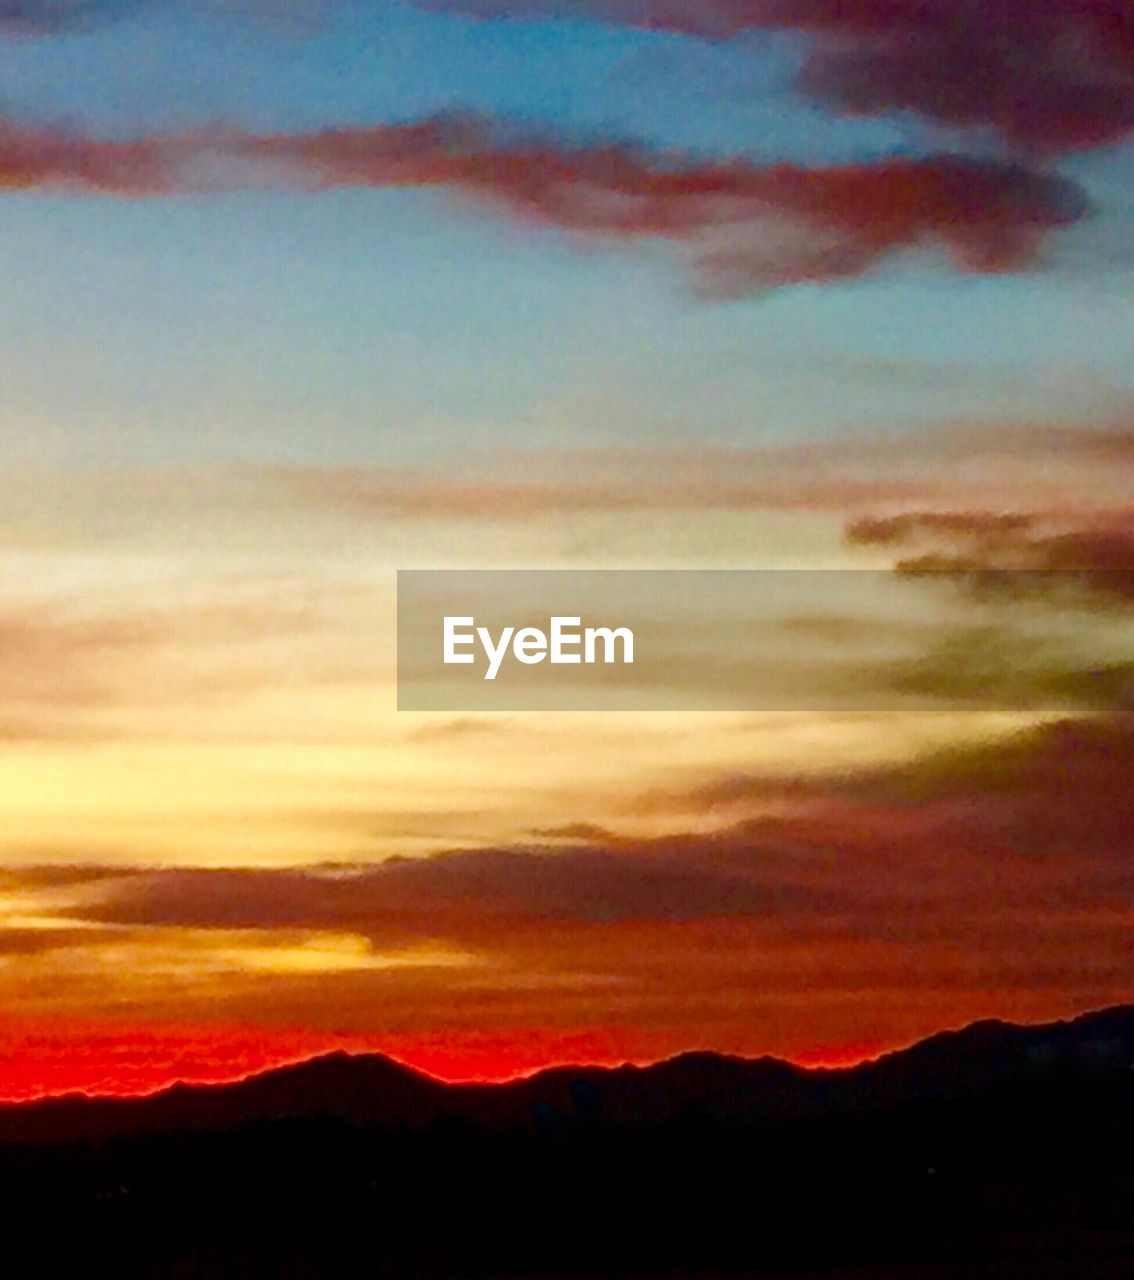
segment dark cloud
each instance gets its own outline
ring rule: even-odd
[[[564,840],[589,843],[617,843],[618,837],[608,829],[592,823],[576,822],[549,828],[538,828],[531,831],[532,836],[539,839]]]
[[[577,19],[581,17],[721,41],[763,31],[794,31],[810,39],[800,88],[836,111],[861,116],[907,110],[942,125],[991,130],[1015,146],[1039,152],[1056,152],[1096,147],[1121,139],[1134,129],[1134,12],[1124,0],[573,0],[419,0],[420,7],[492,17]],[[130,0],[0,0],[0,34],[44,35],[67,32],[128,14],[140,6]],[[281,21],[303,32],[339,6],[326,0],[312,8],[287,0],[213,0],[200,6],[207,12]]]
[[[987,1010],[1020,1013],[1114,1003],[1130,982],[1129,905],[1134,896],[1134,812],[1127,803],[1134,717],[1056,723],[1012,738],[992,737],[900,765],[855,770],[836,778],[753,779],[747,793],[739,775],[672,799],[674,814],[731,804],[728,826],[707,832],[479,849],[359,866],[123,869],[103,882],[88,877],[38,911],[57,915],[54,929],[12,928],[7,949],[25,963],[0,968],[6,1001],[56,1011],[114,997],[144,1016],[194,1016],[336,1029],[368,1027],[396,1036],[420,1031],[600,1027],[622,1029],[641,1053],[645,1031],[669,1028],[677,1048],[699,1033],[748,1052],[799,1047],[801,1032],[854,1041],[865,1010],[878,1037],[892,1041],[923,1021],[931,1028]],[[368,941],[376,965],[272,970],[269,958],[327,934]],[[98,961],[104,943],[114,957],[158,947],[177,962],[178,983]],[[245,983],[208,979],[213,951],[238,968],[250,950],[265,961]]]
[[[939,124],[991,130],[1015,146],[1044,153],[1088,149],[1119,140],[1134,129],[1134,11],[1125,0],[582,0],[572,4],[547,0],[421,0],[425,7],[495,16],[573,18],[588,17],[641,28],[675,32],[711,40],[723,40],[763,31],[796,31],[810,38],[800,84],[806,93],[839,112],[865,116],[907,110]]]
[[[422,858],[395,858],[370,867],[132,871],[110,882],[74,915],[100,923],[250,930],[316,929],[356,931],[385,946],[441,939],[507,949],[511,933],[555,924],[608,925],[737,917],[765,921],[790,918],[801,930],[837,920],[853,930],[892,929],[894,913],[998,911],[1004,904],[981,899],[992,886],[1042,915],[1072,905],[1115,905],[1134,888],[1134,810],[1127,804],[1129,763],[1134,757],[1134,716],[1064,721],[1018,735],[927,755],[907,765],[864,770],[822,781],[735,775],[671,798],[675,813],[740,807],[742,816],[717,832],[617,839],[589,824],[572,826],[582,843],[461,850]],[[758,811],[743,817],[745,801]]]
[[[988,512],[909,512],[887,517],[864,517],[850,523],[846,530],[847,539],[851,544],[870,545],[907,545],[916,537],[924,535],[941,535],[979,538],[984,541],[1020,534],[1036,522],[1033,515],[1003,514]]]
[[[50,952],[102,946],[131,939],[134,935],[129,930],[95,929],[79,926],[71,928],[64,926],[53,928],[0,928],[0,960],[47,956]]]
[[[1016,852],[1022,858],[1059,855],[1079,864],[1084,873],[1092,866],[1118,868],[1134,850],[1134,809],[1125,802],[1128,771],[1134,756],[1134,715],[1061,720],[1007,737],[993,737],[964,746],[930,752],[907,763],[856,770],[818,782],[772,775],[732,775],[673,796],[673,806],[678,811],[710,813],[722,807],[763,806],[778,795],[787,798],[790,806],[808,811],[817,799],[850,806],[848,814],[861,805],[876,815],[878,839],[885,840],[889,819],[916,818],[922,832],[910,854],[918,861],[933,849],[936,822],[947,815],[968,833],[956,846]]]
[[[0,868],[0,892],[12,891],[29,888],[38,889],[73,888],[97,881],[110,879],[133,872],[110,866],[77,862],[73,864],[50,864],[32,865],[15,868]]]
[[[865,115],[906,109],[947,125],[990,127],[1017,146],[1043,151],[1060,151],[1094,147],[1118,140],[1134,129],[1134,10],[1120,0],[873,0],[774,0],[766,6],[778,21],[812,32],[818,41],[802,77],[805,89],[840,110]]]
[[[998,515],[990,513],[915,512],[884,518],[863,518],[846,527],[850,543],[891,546],[919,551],[897,560],[897,571],[909,574],[936,574],[987,597],[1024,598],[1038,596],[1073,604],[1076,598],[1125,605],[1134,603],[1134,511],[1098,514],[1089,524],[1068,527],[1067,519],[1051,515]]]
[[[136,8],[135,0],[0,0],[0,33],[19,36],[40,36],[65,33],[84,29],[99,22],[117,19]]]
[[[537,846],[469,850],[415,859],[394,858],[367,870],[338,871],[172,870],[139,875],[117,883],[105,902],[86,909],[90,918],[105,923],[240,929],[346,929],[367,935],[379,946],[398,946],[440,937],[468,943],[488,939],[506,943],[506,932],[515,925],[560,922],[599,924],[641,920],[676,922],[721,915],[753,915],[827,903],[827,892],[794,883],[787,867],[758,867],[758,854],[731,841],[674,838],[668,841],[555,849]]]
[[[977,626],[946,632],[920,656],[878,663],[873,674],[878,684],[898,695],[908,695],[919,701],[935,701],[943,708],[981,709],[999,706],[1025,708],[1118,711],[1134,709],[1134,660],[1099,660],[1062,649],[1059,645],[1034,639],[1006,627]],[[965,574],[960,578],[967,594],[1004,603],[1006,587],[988,585],[982,573],[975,588]],[[1011,588],[1008,598],[1012,604],[1039,594],[1050,604],[1057,593],[1030,585],[1021,590]]]

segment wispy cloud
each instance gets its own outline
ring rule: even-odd
[[[851,523],[846,531],[850,542],[900,548],[907,552],[895,564],[900,573],[941,572],[977,591],[1023,597],[1035,595],[1067,599],[1070,593],[1126,605],[1134,603],[1134,510],[1126,509],[1075,520],[1059,513],[1007,514],[952,512],[912,512],[881,519],[865,518]]]
[[[0,122],[0,186],[134,197],[272,185],[310,191],[344,188],[443,188],[523,220],[598,242],[659,241],[678,245],[691,259],[699,288],[710,295],[733,296],[795,284],[852,279],[869,273],[893,256],[918,251],[941,252],[956,268],[977,274],[1022,271],[1038,267],[1049,236],[1080,221],[1090,209],[1085,193],[1069,180],[1011,163],[946,155],[821,167],[758,163],[742,156],[712,160],[612,142],[592,147],[522,134],[509,124],[475,117],[444,117],[411,124],[388,124],[266,136],[232,130],[118,141]]]
[[[1124,427],[1109,430],[977,424],[903,436],[859,435],[854,441],[743,449],[532,450],[506,459],[466,456],[459,479],[442,478],[423,469],[397,469],[361,466],[272,468],[258,475],[262,487],[287,494],[289,504],[387,517],[521,520],[565,513],[628,513],[658,511],[820,511],[850,516],[849,541],[864,546],[924,518],[1015,526],[1035,511],[1058,512],[1069,520],[1125,504],[1134,475],[1134,433]],[[963,497],[988,505],[981,513],[958,512]]]
[[[140,138],[129,142],[95,138],[77,131],[24,125],[0,118],[0,190],[58,190],[79,194],[98,194],[128,197],[165,195],[177,190],[184,180],[182,165],[192,149],[187,139]]]
[[[1018,618],[1008,586],[1048,594],[1055,605],[1128,603],[1134,558],[1128,508],[1134,465],[1130,433],[1036,429],[1029,433],[973,430],[762,449],[533,450],[525,454],[471,454],[444,467],[282,466],[71,476],[23,473],[4,484],[5,536],[15,570],[0,606],[0,735],[10,741],[150,738],[178,730],[190,736],[340,736],[370,742],[376,708],[390,692],[394,569],[427,523],[434,562],[473,568],[536,562],[591,568],[627,557],[661,568],[672,552],[654,546],[657,513],[677,532],[743,519],[744,545],[712,540],[685,559],[686,566],[791,567],[924,571],[941,568],[941,588],[963,586],[962,571],[1008,570],[995,617],[922,584],[891,583],[871,606],[850,582],[826,598],[826,612],[789,605],[770,617],[762,660],[780,666],[777,688],[822,688],[825,671],[838,707],[852,670],[868,683],[853,696],[889,706],[894,678],[969,706],[996,665],[998,706],[1127,706],[1129,646],[1088,615],[1069,632],[1045,610]],[[458,720],[416,729],[415,749],[507,740],[502,724]],[[726,646],[714,649],[721,697],[746,686],[760,664]],[[349,543],[371,548],[368,565],[343,566],[338,549]],[[129,546],[128,533],[145,521],[155,531],[145,551]],[[1058,570],[1075,597],[1055,597],[1053,576],[1024,570]],[[645,665],[641,674],[670,689],[670,675]],[[784,549],[784,520],[807,539]],[[918,660],[905,672],[896,665],[900,656]]]
[[[1127,425],[975,422],[915,432],[882,433],[863,430],[852,437],[796,444],[729,448],[710,445],[496,449],[469,447],[439,465],[281,464],[151,468],[79,473],[21,470],[0,475],[0,494],[8,546],[73,552],[95,544],[121,552],[143,522],[153,547],[180,548],[191,538],[211,549],[233,549],[237,523],[251,525],[238,547],[271,548],[277,572],[294,573],[294,520],[331,515],[350,520],[465,522],[482,527],[574,514],[603,516],[658,512],[820,512],[846,519],[850,543],[899,548],[898,534],[970,522],[1024,528],[1057,518],[1066,527],[1084,528],[1128,507],[1134,479],[1134,431]]]
[[[1089,209],[1084,194],[1069,181],[1014,165],[951,156],[810,168],[787,164],[759,164],[743,158],[710,161],[612,143],[592,148],[514,136],[497,124],[470,118],[432,121],[419,126],[326,130],[312,134],[251,137],[231,144],[238,156],[285,166],[300,180],[321,188],[353,186],[445,186],[501,206],[515,216],[593,238],[672,240],[689,246],[702,288],[726,296],[803,282],[852,278],[866,274],[894,253],[921,248],[940,248],[961,269],[977,272],[1017,271],[1035,266],[1048,234],[1079,221]]]

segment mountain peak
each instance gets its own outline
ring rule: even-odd
[[[1129,1071],[1134,1061],[1134,1006],[1119,1006],[1060,1022],[1025,1027],[991,1019],[939,1033],[912,1046],[852,1067],[809,1069],[771,1057],[749,1059],[697,1049],[646,1067],[560,1066],[512,1082],[447,1084],[381,1053],[355,1054],[337,1050],[224,1084],[181,1084],[148,1097],[107,1100],[75,1096],[0,1108],[0,1142],[233,1128],[245,1123],[287,1119],[329,1119],[364,1127],[420,1127],[441,1119],[456,1119],[482,1126],[527,1126],[536,1121],[659,1124],[696,1113],[714,1122],[749,1127],[847,1111],[886,1111],[915,1100],[979,1098],[995,1090],[1059,1079],[1090,1080]]]

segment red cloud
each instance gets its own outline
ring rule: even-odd
[[[50,130],[21,128],[0,121],[0,186],[149,197],[186,190],[288,185],[304,191],[354,187],[444,187],[526,219],[602,240],[661,239],[682,244],[693,258],[706,292],[738,295],[757,289],[862,276],[897,252],[928,248],[945,252],[960,269],[981,273],[1031,268],[1050,233],[1077,222],[1088,210],[1087,198],[1073,182],[1015,165],[946,156],[811,168],[788,164],[760,165],[742,158],[714,161],[616,144],[581,146],[517,137],[502,126],[471,117],[448,117],[417,123],[321,130],[297,134],[257,135],[233,131],[114,141]]]
[[[0,189],[21,190],[55,188],[70,191],[132,196],[168,194],[182,181],[179,162],[185,147],[184,140],[145,139],[130,141],[103,140],[61,130],[22,127],[0,120]]]
[[[1077,222],[1087,211],[1087,199],[1072,182],[1015,165],[946,156],[811,168],[788,164],[761,165],[742,159],[707,161],[615,144],[586,147],[509,138],[480,119],[439,119],[419,125],[324,130],[309,134],[229,139],[229,150],[246,161],[285,168],[295,181],[319,188],[358,186],[443,186],[502,206],[517,216],[585,235],[613,239],[662,238],[687,244],[708,291],[729,295],[795,283],[859,277],[896,252],[928,247],[944,250],[959,268],[975,272],[1013,271],[1032,266],[1049,233]]]

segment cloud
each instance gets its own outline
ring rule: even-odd
[[[990,424],[903,435],[858,435],[851,443],[836,439],[781,448],[532,450],[508,457],[464,455],[459,480],[428,471],[367,466],[273,466],[248,479],[286,502],[289,514],[302,507],[397,519],[490,519],[495,522],[528,520],[558,514],[730,511],[817,511],[849,515],[847,538],[856,545],[880,545],[879,532],[892,540],[909,527],[962,521],[1006,525],[1031,520],[1031,510],[1057,511],[1069,519],[1127,502],[1134,479],[1134,431],[1062,428],[1034,424],[1026,429]],[[985,509],[976,513],[952,509],[961,500],[975,498]]]
[[[447,719],[432,720],[407,731],[406,740],[415,743],[433,744],[464,743],[470,740],[483,739],[509,733],[513,727],[512,722],[491,717],[459,717]]]
[[[1008,738],[996,735],[898,765],[862,767],[827,778],[734,776],[708,786],[671,791],[672,823],[695,811],[725,820],[717,829],[613,837],[583,822],[586,835],[361,865],[205,868],[119,867],[113,876],[76,878],[14,868],[7,886],[11,938],[0,937],[0,996],[14,1015],[62,1018],[125,1007],[137,1018],[186,1018],[373,1034],[388,1046],[422,1034],[519,1036],[555,1028],[607,1030],[627,1056],[710,1043],[742,1052],[796,1052],[808,1042],[900,1041],[914,1032],[985,1014],[1041,1016],[1118,1001],[1130,980],[1129,932],[1134,886],[1134,819],[1127,801],[1134,717],[1063,721]]]
[[[274,647],[285,641],[318,644],[331,626],[319,610],[320,593],[292,585],[290,598],[287,583],[271,577],[265,582],[245,582],[236,589],[214,589],[214,598],[185,603],[123,604],[77,600],[0,606],[0,707],[17,725],[21,714],[36,709],[62,711],[159,704],[189,693],[195,699],[230,699],[237,690],[246,691],[257,682],[285,679],[291,675],[288,658]],[[341,658],[308,658],[307,670],[314,683],[343,677]]]
[[[674,32],[710,40],[726,40],[764,31],[795,31],[810,38],[799,85],[805,93],[841,113],[865,116],[908,110],[938,124],[990,130],[1017,148],[1050,153],[1092,148],[1122,139],[1134,128],[1134,18],[1124,0],[714,0],[585,0],[570,5],[554,0],[423,0],[424,7],[503,17],[592,18],[640,28]]]
[[[1076,865],[1085,895],[1089,895],[1092,869],[1109,881],[1111,871],[1124,872],[1128,851],[1134,849],[1134,812],[1124,799],[1129,760],[1134,756],[1134,716],[1123,714],[1093,718],[1061,719],[1030,729],[924,753],[907,762],[852,770],[823,780],[737,773],[672,796],[674,812],[714,812],[724,806],[740,810],[765,807],[776,795],[787,800],[787,812],[815,812],[814,803],[847,807],[846,813],[869,811],[875,815],[879,843],[886,841],[889,820],[909,820],[909,835],[920,847],[909,851],[916,861],[934,861],[943,850],[933,847],[947,825],[963,835],[951,848],[960,859],[972,852],[1020,860],[1021,888],[1025,888],[1028,866],[1039,868],[1043,859],[1059,858]]]
[[[942,910],[983,911],[976,889],[993,879],[1035,907],[1122,905],[1121,893],[1134,886],[1134,816],[1127,803],[1127,763],[1134,754],[1134,716],[1060,721],[1015,735],[925,755],[908,764],[862,769],[829,779],[734,775],[671,796],[674,813],[734,811],[732,820],[720,830],[649,838],[617,836],[585,822],[558,828],[555,843],[458,850],[420,858],[396,858],[368,867],[342,865],[291,869],[183,869],[122,871],[104,886],[94,877],[81,883],[87,903],[74,917],[108,925],[208,928],[345,930],[365,934],[380,946],[440,939],[507,949],[512,930],[557,923],[604,925],[640,921],[675,923],[725,917],[771,920],[790,917],[797,926],[840,919],[853,929],[892,929],[889,913],[937,898]]]
[[[946,125],[991,127],[1013,144],[1033,150],[1055,152],[1096,147],[1120,139],[1134,129],[1134,22],[1127,6],[1106,0],[926,0],[898,5],[889,0],[858,0],[850,5],[833,0],[771,0],[765,7],[777,22],[811,32],[817,41],[801,80],[808,92],[837,108],[860,116],[905,109]]]
[[[971,537],[988,540],[1016,534],[1029,528],[1036,518],[1031,515],[1005,514],[989,512],[909,512],[884,518],[863,517],[850,523],[846,531],[847,540],[852,544],[867,545],[905,545],[918,534],[942,534],[952,537]]]
[[[986,708],[996,706],[1129,710],[1134,709],[1134,661],[1064,649],[1060,644],[1037,639],[1006,626],[974,625],[945,632],[920,655],[895,659],[874,666],[876,683],[898,695],[937,702],[942,708]],[[1055,603],[1055,592],[1038,590],[1030,583],[1007,597],[1013,607],[1022,597],[1042,596],[1046,604]],[[1004,587],[980,584],[968,591],[985,602],[990,595],[1003,605]]]
[[[808,37],[809,47],[799,83],[802,91],[838,112],[867,116],[906,110],[946,126],[991,130],[1017,148],[1050,153],[1098,147],[1125,137],[1134,127],[1134,19],[1121,0],[834,0],[575,0],[419,0],[419,7],[491,17],[567,19],[587,18],[718,41],[769,31],[792,31]],[[63,33],[122,17],[144,6],[131,0],[0,0],[0,34],[40,36]],[[320,18],[340,7],[328,0],[313,10],[289,0],[209,0],[199,6],[205,11],[288,25],[298,31],[318,29]]]
[[[595,514],[672,511],[840,509],[848,505],[900,500],[940,492],[934,480],[834,473],[820,461],[762,451],[738,450],[700,456],[675,451],[644,451],[618,456],[604,451],[578,452],[571,460],[555,454],[522,456],[510,475],[469,458],[464,479],[366,466],[316,467],[276,467],[265,475],[267,485],[289,495],[293,504],[401,519],[447,519],[521,521],[560,513]]]
[[[855,543],[870,546],[871,529],[881,527],[889,536],[929,514],[934,521],[979,518],[1022,520],[1036,513],[1081,527],[1129,504],[1134,485],[1134,431],[1129,427],[1059,427],[991,422],[905,433],[866,433],[780,447],[651,446],[619,448],[534,448],[504,452],[469,448],[458,453],[455,466],[305,465],[237,465],[209,470],[144,468],[76,477],[62,472],[0,474],[0,497],[9,545],[36,548],[127,547],[141,521],[165,547],[179,548],[187,537],[230,554],[235,520],[254,519],[274,550],[291,553],[297,517],[509,523],[563,515],[783,511],[820,512],[845,517]],[[286,577],[294,576],[294,561],[282,556]]]
[[[133,0],[0,0],[0,35],[29,36],[41,36],[61,34],[84,29],[99,22],[119,18],[138,6]]]
[[[103,140],[67,130],[31,127],[0,119],[0,190],[48,190],[129,197],[168,195],[175,191],[183,180],[182,165],[187,151],[186,140],[144,138],[131,141]]]
[[[940,573],[983,594],[1073,599],[1075,593],[1089,599],[1134,604],[1134,510],[1098,514],[1088,523],[1068,527],[1066,517],[1037,513],[1031,515],[952,512],[912,512],[881,519],[864,518],[847,525],[847,537],[851,543],[900,547],[919,551],[896,561],[898,571],[911,574]]]
[[[898,574],[978,610],[968,624],[941,629],[923,654],[878,663],[877,677],[897,693],[938,698],[954,705],[1058,706],[1129,711],[1134,708],[1134,669],[1129,642],[1129,609],[1134,603],[1134,512],[1128,509],[1088,512],[1055,510],[1022,512],[912,510],[885,517],[865,517],[849,522],[844,533],[850,545],[883,547],[898,553],[893,566]],[[1114,451],[1111,465],[1120,465],[1121,455]]]
[[[537,839],[561,840],[588,843],[617,843],[618,837],[606,828],[592,823],[576,822],[548,828],[535,828],[531,833]]]
[[[278,186],[310,191],[344,188],[444,188],[522,221],[550,226],[596,242],[657,241],[676,243],[690,256],[702,292],[728,297],[795,284],[852,279],[868,274],[897,253],[940,251],[960,270],[977,273],[1024,271],[1038,266],[1050,235],[1077,223],[1090,209],[1083,191],[1069,180],[1014,164],[946,155],[812,168],[789,164],[759,164],[742,157],[710,160],[616,143],[588,146],[520,135],[506,124],[473,117],[443,117],[418,123],[318,130],[310,133],[259,135],[230,130],[118,141],[0,122],[0,186],[134,197]]]
[[[50,37],[85,31],[97,26],[168,7],[168,0],[0,0],[0,37]],[[292,35],[314,34],[321,30],[325,21],[350,0],[195,0],[195,7],[208,16],[229,17],[262,23]]]
[[[1011,164],[946,155],[813,168],[787,164],[758,164],[742,158],[714,162],[614,143],[587,147],[513,136],[498,125],[469,117],[433,120],[420,125],[333,129],[307,134],[231,138],[228,149],[249,161],[286,167],[297,181],[317,188],[443,186],[501,207],[520,219],[606,240],[655,239],[676,241],[689,247],[702,288],[711,294],[732,295],[793,284],[855,278],[870,272],[893,253],[924,248],[941,249],[961,270],[988,273],[1035,267],[1047,236],[1080,220],[1089,210],[1084,193],[1068,180]]]
[[[611,536],[636,556],[647,543],[651,513],[694,529],[720,513],[748,515],[746,549],[726,546],[733,567],[784,564],[776,512],[798,513],[819,567],[856,569],[863,560],[879,582],[896,562],[907,566],[909,580],[883,582],[878,598],[831,585],[824,601],[794,602],[771,615],[760,663],[718,650],[716,689],[727,699],[779,667],[770,698],[831,696],[828,707],[881,705],[914,705],[933,694],[972,706],[995,663],[998,706],[1062,708],[1130,705],[1129,641],[1100,629],[1122,626],[1134,566],[1133,525],[1121,506],[1134,490],[1134,449],[1130,432],[989,429],[860,438],[764,449],[640,448],[464,454],[446,469],[367,466],[246,466],[74,476],[21,471],[0,489],[8,548],[28,564],[25,586],[0,607],[0,740],[78,742],[153,739],[176,731],[196,743],[237,735],[368,742],[381,681],[392,680],[392,581],[332,572],[334,551],[346,534],[381,549],[381,565],[393,566],[397,546],[426,522],[437,554],[470,568],[495,562],[519,529],[547,557],[595,566],[579,545],[599,547],[608,566]],[[527,722],[457,716],[406,723],[406,746],[458,754],[504,748],[532,731]],[[55,556],[95,550],[130,568],[121,585],[99,578],[41,579],[44,546]],[[1059,584],[1075,613],[1073,634],[1048,609],[1012,610],[1017,594],[1051,590]],[[991,618],[974,613],[962,569],[983,570],[1004,606]],[[653,687],[683,696],[689,691],[673,671],[643,669]],[[140,523],[155,532],[144,557],[122,556]],[[687,565],[720,563],[721,542],[688,552]],[[455,813],[444,838],[463,840],[470,821]],[[206,557],[188,566],[180,553],[188,540]],[[847,519],[853,550],[838,546],[838,526]],[[295,563],[297,529],[312,556]],[[931,580],[927,564],[954,570]],[[1049,650],[1029,648],[1029,639],[1053,642]]]
[[[100,929],[78,925],[74,927],[37,928],[33,927],[0,927],[0,962],[13,959],[45,956],[49,953],[93,948],[99,949],[127,940],[131,935],[129,930]]]
[[[121,868],[84,864],[44,864],[13,868],[0,868],[0,893],[28,889],[41,890],[72,889],[97,881],[113,878],[122,874]]]
[[[823,891],[794,885],[783,867],[758,873],[756,851],[749,856],[731,840],[673,839],[669,841],[584,845],[558,849],[539,845],[466,850],[422,858],[394,858],[370,869],[166,871],[139,874],[117,882],[106,902],[86,909],[79,915],[102,923],[234,929],[345,928],[367,935],[378,946],[404,946],[429,937],[461,937],[466,944],[508,949],[508,932],[556,922],[595,925],[641,920],[676,922],[725,915],[756,915],[802,906],[804,899],[827,900]]]

